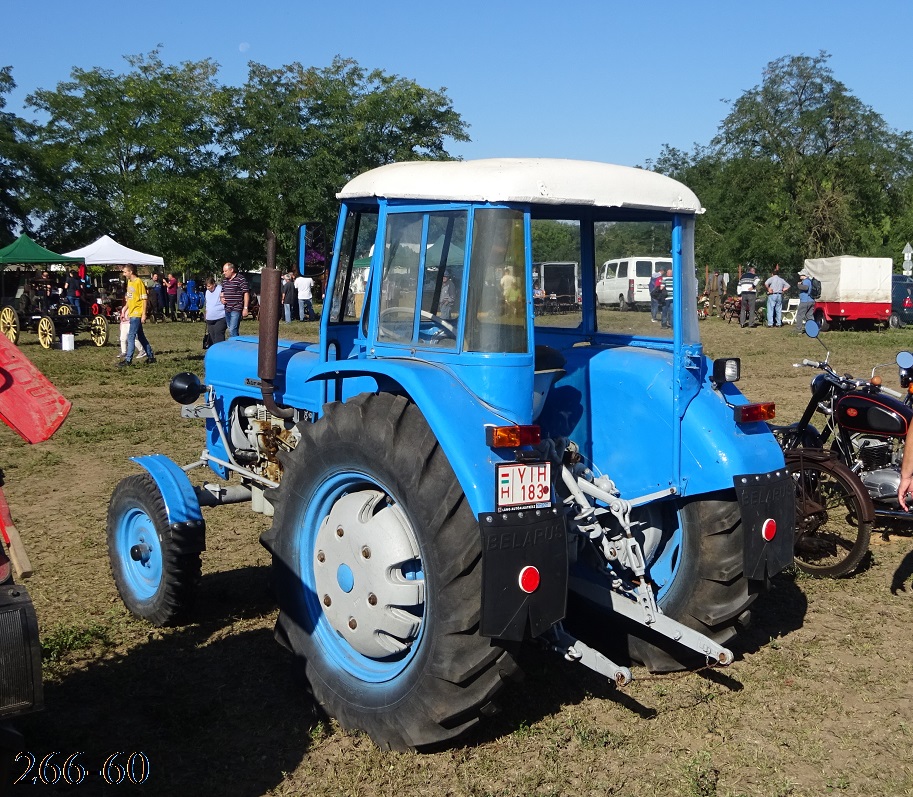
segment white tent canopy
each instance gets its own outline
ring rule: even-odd
[[[164,266],[164,261],[162,257],[144,253],[129,248],[120,244],[106,234],[94,242],[86,246],[68,253],[67,256],[83,258],[87,265],[123,265],[130,264],[135,265]]]

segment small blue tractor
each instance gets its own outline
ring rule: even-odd
[[[157,625],[185,620],[199,586],[205,527],[202,507],[244,501],[273,520],[260,541],[272,555],[273,583],[279,607],[276,637],[302,660],[312,695],[345,728],[365,731],[384,749],[420,748],[453,739],[487,714],[504,682],[515,672],[517,644],[530,639],[623,685],[631,679],[632,660],[657,672],[733,661],[727,645],[748,617],[749,606],[768,580],[792,561],[795,491],[778,444],[766,427],[774,405],[749,403],[733,383],[739,378],[739,360],[705,358],[698,334],[694,237],[700,202],[686,186],[656,173],[599,163],[538,159],[395,163],[362,174],[343,187],[318,343],[278,340],[279,274],[266,257],[259,338],[236,337],[207,350],[204,381],[187,372],[173,378],[170,391],[188,418],[206,419],[206,445],[199,460],[182,468],[161,454],[136,458],[146,472],[123,479],[110,501],[107,535],[114,580],[129,610]],[[636,253],[671,260],[663,303],[653,314],[602,309],[596,301],[597,264]],[[581,302],[558,314],[535,314],[534,263],[579,263]],[[596,648],[590,634],[619,642],[618,664]],[[194,469],[209,466],[210,482]]]

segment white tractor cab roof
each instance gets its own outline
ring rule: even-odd
[[[394,163],[371,170],[354,178],[336,196],[342,200],[372,197],[463,202],[524,203],[629,208],[695,214],[704,212],[697,197],[689,188],[670,177],[641,169],[598,162],[540,158],[494,158],[465,161],[423,161]]]

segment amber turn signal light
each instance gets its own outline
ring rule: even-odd
[[[486,445],[495,448],[514,448],[527,445],[531,446],[538,445],[541,440],[540,426],[535,425],[516,425],[512,426],[486,426]]]
[[[775,415],[775,402],[768,402],[766,403],[761,403],[741,405],[733,407],[735,422],[740,423],[764,422],[774,419]]]

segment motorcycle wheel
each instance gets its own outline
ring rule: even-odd
[[[796,538],[794,552],[796,566],[804,572],[817,577],[836,577],[848,574],[857,568],[868,550],[872,524],[871,519],[873,512],[866,512],[866,505],[871,500],[858,478],[843,464],[835,460],[820,460],[803,457],[800,450],[788,457],[786,463],[796,488]]]

